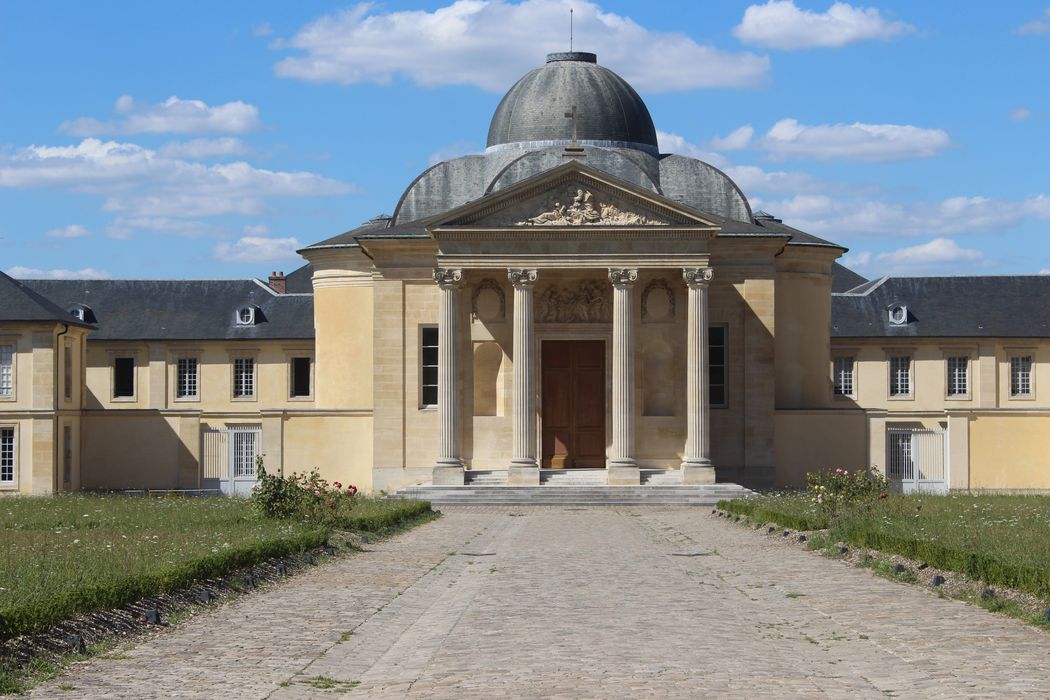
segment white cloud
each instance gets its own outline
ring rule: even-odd
[[[748,146],[754,134],[753,126],[746,125],[736,129],[725,137],[717,137],[711,140],[709,144],[714,150],[740,150]]]
[[[0,154],[0,187],[56,187],[108,196],[102,208],[129,216],[156,217],[194,217],[230,214],[258,214],[264,210],[266,199],[273,197],[309,197],[342,194],[354,191],[352,186],[308,172],[283,172],[256,168],[244,162],[237,162],[208,165],[160,156],[157,152],[134,144],[86,139],[74,146],[31,146],[9,154]]]
[[[926,157],[935,155],[951,144],[948,133],[940,129],[928,129],[907,125],[861,123],[805,126],[794,119],[782,119],[775,124],[762,139],[761,144],[773,158],[849,159],[879,161]]]
[[[844,258],[843,264],[861,269],[870,268],[883,273],[908,274],[917,274],[958,271],[960,267],[970,267],[984,259],[984,253],[979,250],[960,247],[954,240],[945,238],[935,238],[929,242],[874,255],[864,251]]]
[[[254,263],[273,262],[297,259],[299,257],[295,251],[303,246],[295,237],[275,238],[248,235],[242,237],[233,243],[220,243],[214,250],[214,258],[228,262]]]
[[[53,269],[48,270],[19,266],[15,266],[7,269],[7,274],[18,279],[110,279],[114,276],[107,271],[90,268],[84,268],[79,270]]]
[[[1050,8],[1046,8],[1041,16],[1041,19],[1031,21],[1019,27],[1015,32],[1020,35],[1033,34],[1045,34],[1050,33],[1050,19]]]
[[[884,236],[900,236],[945,235],[996,230],[1017,225],[1028,215],[1038,215],[1043,202],[1037,197],[1021,202],[992,199],[978,196],[948,198],[938,202],[896,203],[877,200],[837,199],[821,194],[806,194],[779,201],[762,202],[762,207],[791,225],[814,234],[836,240],[869,235]]]
[[[115,102],[114,111],[122,117],[113,121],[105,122],[89,117],[83,117],[61,124],[60,130],[75,136],[96,136],[107,134],[166,133],[243,133],[261,127],[257,107],[240,101],[211,106],[200,100],[183,100],[173,96],[158,104],[138,104],[129,96],[122,96]]]
[[[1021,106],[1010,111],[1009,115],[1012,120],[1017,121],[1023,121],[1029,118],[1032,114],[1031,110],[1025,107]]]
[[[269,36],[274,34],[274,30],[269,22],[266,22],[254,28],[253,33],[257,36],[262,37]]]
[[[194,139],[183,142],[169,142],[160,146],[157,151],[160,156],[166,158],[205,159],[214,157],[237,156],[249,155],[250,149],[242,140],[232,137],[222,137],[213,139],[203,138]]]
[[[720,168],[730,165],[727,158],[718,153],[703,148],[690,142],[682,136],[677,134],[657,130],[657,136],[660,153],[672,153],[698,159]]]
[[[876,8],[856,7],[837,1],[824,14],[801,9],[792,0],[769,0],[765,5],[750,5],[745,11],[741,23],[731,31],[741,41],[770,48],[788,50],[817,47],[836,47],[867,40],[888,40],[913,31],[914,27],[902,21],[890,21]]]
[[[653,92],[713,87],[746,87],[762,84],[769,74],[769,58],[746,52],[731,52],[698,43],[684,33],[651,31],[625,16],[602,11],[599,5],[585,0],[523,0],[517,3],[506,0],[459,0],[433,11],[376,12],[371,3],[360,3],[350,9],[321,17],[301,28],[292,39],[274,42],[277,48],[300,50],[302,54],[281,59],[274,68],[280,76],[316,82],[387,84],[401,76],[423,86],[472,85],[497,93],[506,90],[515,80],[542,61],[545,53],[565,50],[569,8],[574,8],[577,48],[598,53],[600,62],[618,71],[639,90]]]
[[[428,156],[428,166],[432,166],[443,161],[449,160],[466,155],[479,153],[482,149],[478,148],[476,144],[464,143],[456,143],[439,149]]]
[[[1050,219],[1050,197],[1043,194],[1039,194],[1028,198],[1024,200],[1023,207],[1025,213],[1043,219]]]
[[[54,238],[76,238],[89,236],[90,232],[83,226],[78,224],[74,224],[59,228],[48,230],[46,236]]]
[[[106,229],[106,235],[111,238],[123,240],[132,238],[137,234],[141,233],[171,235],[188,238],[196,238],[221,235],[225,231],[222,227],[200,221],[179,219],[167,217],[117,217]]]

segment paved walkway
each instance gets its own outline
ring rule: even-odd
[[[662,697],[833,698],[1050,696],[1050,635],[1020,623],[787,546],[694,509],[487,508],[451,510],[440,520],[189,621],[136,647],[121,659],[92,659],[31,694],[39,698],[168,698],[293,700],[336,696],[347,684],[326,691],[303,682],[315,678],[360,682],[349,697],[487,698],[492,697]]]

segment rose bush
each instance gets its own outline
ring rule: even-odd
[[[886,497],[889,485],[885,476],[875,468],[850,470],[841,468],[807,473],[807,488],[812,504],[826,517],[830,519],[845,510],[872,503]]]

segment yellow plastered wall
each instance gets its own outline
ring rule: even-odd
[[[82,437],[81,482],[84,489],[197,489],[196,467],[199,457],[199,431],[191,428],[199,423],[196,417],[150,411],[139,412],[87,413],[81,423]],[[188,420],[192,426],[183,425]]]
[[[776,414],[776,478],[778,486],[804,486],[807,472],[839,467],[851,469],[868,467],[868,419],[863,411],[801,411],[779,410]]]
[[[284,471],[286,475],[296,472],[305,473],[314,468],[318,469],[322,477],[331,482],[338,481],[345,485],[353,483],[360,491],[371,491],[373,487],[372,468],[372,438],[373,422],[371,416],[289,416],[283,421]]]
[[[969,461],[970,489],[977,490],[1050,489],[1050,414],[975,414],[969,422]]]
[[[372,409],[373,395],[373,291],[371,284],[366,285],[316,287],[314,300],[317,356],[317,406],[325,408]]]

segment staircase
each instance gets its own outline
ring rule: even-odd
[[[605,469],[585,469],[563,470],[541,469],[539,486],[507,486],[507,472],[500,470],[465,471],[465,484],[461,486],[437,486],[429,484],[411,486],[389,496],[393,498],[430,500],[434,505],[651,505],[708,506],[721,500],[748,497],[752,492],[736,484],[684,485],[678,470],[641,469],[641,484],[637,486],[607,486]]]

